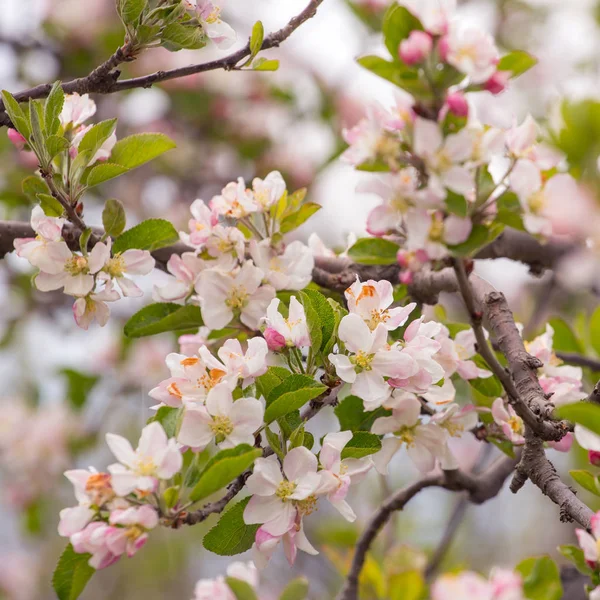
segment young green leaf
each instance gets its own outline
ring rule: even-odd
[[[184,49],[200,49],[207,45],[207,37],[203,29],[195,25],[184,25],[179,22],[173,22],[166,26],[162,32],[161,43],[168,50],[174,52]]]
[[[60,120],[59,118],[64,106],[65,96],[60,81],[54,82],[54,84],[46,100],[44,108],[46,129],[49,136],[55,135],[60,127]]]
[[[566,558],[573,563],[580,572],[586,575],[590,575],[593,571],[586,562],[583,551],[578,546],[572,545],[562,545],[558,547],[559,552]]]
[[[79,240],[80,250],[83,255],[87,257],[88,249],[88,243],[90,238],[92,234],[92,229],[88,226],[81,234]]]
[[[524,596],[530,600],[560,600],[563,596],[563,590],[559,570],[554,561],[548,556],[535,557],[528,558],[519,563],[516,568],[523,578],[524,588]]]
[[[381,450],[382,445],[378,435],[363,431],[357,431],[343,449],[341,456],[342,459],[349,458],[361,458],[375,453]]]
[[[257,21],[254,25],[252,31],[249,45],[251,53],[250,60],[256,56],[261,49],[264,37],[264,27],[261,21]]]
[[[127,230],[114,240],[113,253],[120,253],[130,249],[138,249],[152,251],[174,244],[179,240],[179,236],[175,228],[170,222],[163,219],[148,219]]]
[[[7,91],[3,90],[2,95],[3,103],[6,111],[10,118],[15,129],[28,140],[31,138],[31,126],[29,118],[15,98]]]
[[[254,448],[247,444],[241,444],[234,448],[222,450],[215,455],[207,464],[196,485],[190,494],[190,501],[195,502],[204,499],[224,487],[240,475],[254,463],[255,459],[262,455],[262,450],[258,448]]]
[[[266,399],[274,388],[280,384],[291,375],[290,371],[282,367],[272,366],[262,375],[257,378],[255,382],[258,398],[262,397]]]
[[[96,570],[88,565],[91,554],[76,554],[70,543],[63,552],[60,557],[52,578],[52,582],[53,588],[59,600],[76,600],[83,591],[87,583]]]
[[[514,51],[502,57],[498,63],[497,68],[500,71],[510,71],[512,78],[518,77],[533,67],[538,63],[537,59],[526,52],[522,51]]]
[[[318,291],[310,289],[306,289],[302,291],[302,296],[309,298],[312,305],[318,315],[320,323],[322,335],[322,340],[321,347],[324,351],[329,345],[333,343],[333,338],[336,321],[334,310],[326,297]],[[313,346],[313,351],[319,350]]]
[[[85,183],[87,187],[93,187],[100,184],[117,177],[129,171],[128,167],[112,163],[102,163],[97,165],[96,165],[90,170]]]
[[[248,582],[238,579],[231,577],[226,577],[225,581],[233,594],[236,600],[258,600],[257,596],[252,587]]]
[[[362,431],[370,431],[373,422],[379,417],[391,415],[391,411],[383,408],[382,407],[374,411],[365,411],[362,399],[353,395],[348,395],[335,407],[334,411],[339,421],[341,430]]]
[[[68,368],[64,368],[60,372],[67,379],[67,397],[72,407],[78,410],[84,406],[90,393],[100,378],[98,375],[91,375]]]
[[[51,195],[44,193],[37,193],[36,197],[45,213],[47,216],[58,217],[62,216],[63,212],[63,208],[59,201]]]
[[[22,190],[23,192],[31,202],[38,202],[37,194],[49,195],[50,190],[48,188],[44,180],[37,176],[27,176],[22,182]]]
[[[126,223],[126,217],[125,210],[122,203],[116,199],[108,199],[105,204],[102,214],[102,220],[105,233],[113,238],[119,236],[124,230]]]
[[[216,554],[223,556],[232,556],[249,550],[254,542],[259,525],[246,525],[243,519],[243,512],[251,497],[247,497],[223,514],[216,525],[205,536],[203,540],[203,544],[206,549]]]
[[[282,220],[280,227],[280,232],[283,234],[293,231],[301,225],[322,208],[319,204],[309,202],[302,205],[299,210],[288,215]]]
[[[132,25],[136,23],[142,14],[147,5],[147,0],[119,0],[118,5],[118,11],[122,20],[125,25]]]
[[[348,251],[348,256],[354,261],[361,264],[374,265],[380,265],[395,264],[397,252],[400,248],[398,244],[382,238],[364,238],[357,241]]]
[[[150,423],[155,421],[161,424],[168,438],[176,437],[177,433],[178,425],[181,414],[181,410],[174,407],[162,406],[157,411],[147,422]]]
[[[399,47],[401,42],[408,37],[413,30],[422,30],[423,28],[419,20],[406,8],[395,2],[389,8],[384,16],[382,29],[384,37],[384,42],[392,57],[396,60],[398,56]]]
[[[308,594],[309,588],[308,580],[304,577],[300,577],[291,581],[283,591],[279,600],[305,600]]]
[[[78,147],[78,152],[88,152],[91,160],[93,160],[97,152],[114,132],[117,124],[117,119],[113,118],[113,119],[106,120],[93,125],[85,134]]]
[[[69,141],[65,138],[60,136],[54,135],[50,135],[46,141],[46,149],[48,153],[49,160],[53,160],[56,156],[62,152],[66,151],[70,146]]]
[[[150,336],[169,331],[180,331],[200,327],[203,323],[199,306],[189,305],[184,306],[173,303],[154,303],[143,308],[132,316],[124,326],[124,333],[127,337],[134,338]]]
[[[256,71],[277,71],[280,65],[279,60],[267,59],[263,57],[258,57],[252,65],[252,69]]]
[[[128,169],[132,169],[140,166],[150,161],[168,151],[176,146],[172,140],[162,133],[140,133],[119,140],[115,145],[111,154],[110,162],[120,165]]]
[[[269,423],[284,416],[289,413],[300,408],[309,401],[317,397],[327,390],[326,386],[318,384],[313,378],[305,375],[292,374],[270,392],[267,399],[267,405],[265,413],[265,422]]]
[[[572,470],[568,472],[574,480],[581,486],[595,495],[600,497],[600,489],[597,478],[591,473],[585,470]]]

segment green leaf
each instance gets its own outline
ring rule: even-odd
[[[3,89],[2,94],[3,103],[6,111],[15,129],[28,140],[31,138],[31,126],[29,118],[25,113],[20,105],[12,95]]]
[[[321,349],[325,351],[329,345],[332,345],[334,341],[334,332],[336,323],[336,319],[334,311],[331,305],[323,294],[315,290],[310,289],[306,289],[301,292],[301,296],[309,299],[318,316],[321,330]],[[320,349],[313,346],[313,350],[317,351]]]
[[[500,196],[496,201],[497,212],[495,220],[508,226],[521,231],[525,231],[522,216],[522,209],[517,195],[513,192],[507,191]]]
[[[161,133],[141,133],[126,137],[118,141],[114,147],[110,158],[110,162],[120,165],[128,169],[132,169],[140,166],[150,161],[171,149],[173,149],[176,145],[170,138]]]
[[[593,571],[588,565],[585,559],[583,551],[578,546],[572,545],[562,545],[558,547],[559,552],[566,558],[573,563],[580,572],[586,575],[590,575]]]
[[[257,21],[254,25],[252,31],[250,41],[250,47],[251,55],[249,60],[251,60],[261,49],[264,37],[264,27],[261,21]]]
[[[203,540],[203,544],[206,549],[216,554],[223,556],[232,556],[249,550],[254,542],[259,525],[245,525],[243,518],[243,512],[251,497],[247,497],[223,514],[216,526],[211,529],[205,536]]]
[[[282,447],[280,437],[275,433],[267,426],[264,431],[266,435],[267,440],[271,448],[281,461],[283,461],[285,457]]]
[[[56,217],[60,217],[63,213],[63,208],[59,201],[51,195],[44,193],[37,193],[36,197],[45,213],[47,216]]]
[[[398,58],[398,54],[400,43],[409,36],[413,30],[422,30],[423,28],[419,20],[405,7],[394,3],[387,11],[384,17],[382,29],[384,37],[385,44],[390,53],[395,60]]]
[[[277,71],[280,65],[279,60],[269,59],[259,57],[254,61],[252,65],[252,69],[256,71]]]
[[[391,415],[391,411],[381,408],[374,411],[365,411],[362,399],[353,395],[348,395],[335,407],[334,411],[339,421],[341,430],[362,431],[370,431],[373,423],[378,417]]]
[[[485,225],[475,224],[473,227],[468,239],[463,243],[456,245],[449,245],[448,247],[455,256],[468,256],[473,254],[490,241],[490,231]]]
[[[114,133],[118,119],[114,118],[100,122],[94,125],[86,132],[79,145],[78,152],[89,152],[90,160],[92,162],[97,152],[110,136]]]
[[[199,306],[189,305],[184,306],[173,303],[154,303],[143,308],[132,316],[124,326],[124,333],[127,337],[134,338],[150,336],[169,331],[178,331],[200,327],[203,323]]]
[[[46,137],[44,133],[43,110],[41,103],[38,101],[30,99],[29,102],[29,111],[31,126],[31,136],[30,140],[32,145],[37,149],[40,159],[44,158],[45,143]]]
[[[128,167],[112,163],[106,162],[94,166],[89,173],[85,182],[87,187],[93,187],[100,184],[117,177],[129,171]]]
[[[514,51],[502,57],[498,63],[497,68],[500,71],[511,71],[511,78],[518,77],[530,69],[538,63],[537,59],[526,52],[522,51]]]
[[[231,577],[226,577],[225,579],[226,583],[237,600],[258,600],[253,588],[248,582],[238,579]]]
[[[600,496],[600,489],[598,486],[598,481],[596,477],[591,473],[585,470],[570,470],[569,473],[574,480],[581,486],[595,495]]]
[[[96,375],[91,375],[68,368],[64,368],[60,372],[67,379],[67,396],[71,406],[76,409],[80,409],[85,405],[88,395],[97,383],[100,377]]]
[[[342,459],[349,458],[362,458],[380,451],[382,446],[379,436],[365,431],[357,431],[343,449],[341,456]]]
[[[401,248],[396,244],[388,240],[381,238],[364,238],[359,240],[348,250],[348,256],[354,261],[361,264],[374,265],[380,265],[395,264],[397,252]]]
[[[450,190],[447,191],[446,204],[447,210],[451,213],[463,218],[467,216],[468,212],[468,204],[464,196],[455,193]]]
[[[554,330],[553,343],[553,347],[554,351],[572,352],[581,353],[585,351],[577,338],[570,325],[561,318],[557,317],[553,317],[548,321]]]
[[[34,176],[27,176],[22,182],[22,190],[29,200],[33,202],[37,202],[38,200],[37,195],[40,194],[49,195],[49,190],[45,182],[40,177]]]
[[[285,368],[276,366],[273,366],[268,368],[267,372],[257,378],[255,382],[258,397],[263,397],[267,399],[272,390],[282,383],[287,378],[291,376],[291,372]]]
[[[123,204],[118,199],[108,199],[105,204],[102,214],[102,220],[105,233],[113,238],[119,236],[124,230],[126,223],[126,216]]]
[[[142,14],[147,5],[147,0],[119,0],[118,6],[119,8],[119,14],[122,20],[125,25],[131,25],[136,23]]]
[[[80,235],[79,240],[79,244],[81,253],[85,256],[87,256],[88,248],[88,243],[90,238],[92,234],[92,229],[88,226]]]
[[[262,450],[258,448],[254,448],[247,444],[242,444],[233,448],[220,451],[208,462],[204,470],[200,475],[198,482],[190,494],[190,501],[195,502],[207,497],[224,487],[245,471],[254,463],[255,459],[262,455]]]
[[[49,159],[52,160],[59,154],[63,152],[68,149],[70,145],[69,141],[65,138],[60,136],[54,135],[50,135],[46,141],[46,149],[49,155]]]
[[[590,343],[595,352],[600,356],[600,306],[595,309],[592,315],[589,322],[589,335]]]
[[[270,392],[267,399],[267,405],[265,413],[265,423],[269,423],[284,416],[289,413],[300,408],[309,401],[317,397],[327,390],[326,386],[319,384],[310,376],[297,374],[292,374]]]
[[[424,597],[426,586],[422,572],[415,570],[408,570],[397,574],[392,575],[389,580],[390,600],[419,600]]]
[[[431,91],[426,81],[421,80],[418,69],[409,67],[399,62],[392,62],[378,56],[373,55],[369,55],[360,58],[356,61],[363,67],[384,79],[420,98],[425,99],[431,95]]]
[[[298,292],[299,299],[304,308],[311,345],[314,352],[318,352],[321,347],[323,339],[323,335],[320,316],[308,296],[302,292]]]
[[[559,569],[552,559],[547,556],[526,558],[516,566],[516,570],[523,576],[525,596],[530,600],[561,600],[563,592]]]
[[[61,86],[61,82],[57,80],[54,84],[46,100],[44,109],[45,113],[44,118],[48,135],[53,136],[60,129],[60,122],[59,117],[63,109],[65,96]]]
[[[301,206],[299,210],[288,215],[282,220],[280,227],[280,232],[283,234],[293,231],[301,225],[323,207],[315,203],[307,202]]]
[[[170,222],[163,219],[148,219],[122,233],[114,242],[113,247],[113,253],[120,253],[130,249],[138,249],[152,251],[174,244],[179,240],[179,236],[175,228]]]
[[[59,600],[76,600],[83,591],[87,583],[96,570],[88,565],[91,554],[79,554],[75,553],[70,543],[63,552],[60,557],[52,578],[52,584]]]
[[[167,25],[162,32],[161,41],[162,45],[169,50],[175,52],[184,49],[200,49],[207,45],[207,37],[203,28],[193,24],[189,25],[184,25],[179,22],[174,22]]]
[[[492,375],[491,377],[485,378],[468,379],[468,383],[481,394],[490,398],[496,398],[503,395],[503,388],[496,376]]]
[[[155,422],[159,422],[162,426],[168,438],[176,437],[178,428],[179,419],[181,414],[181,410],[175,407],[163,406],[156,411],[155,415],[148,419],[148,423]]]
[[[309,590],[309,585],[308,580],[304,577],[300,577],[290,582],[283,591],[281,596],[279,600],[305,600]]]

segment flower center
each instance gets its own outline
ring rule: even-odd
[[[546,202],[543,190],[539,190],[530,196],[527,201],[530,211],[534,214],[538,214],[544,209]]]
[[[220,382],[225,373],[224,371],[214,368],[216,369],[212,369],[206,374],[197,379],[197,385],[207,390],[211,389]]]
[[[370,329],[373,330],[376,328],[379,323],[384,323],[389,320],[390,316],[389,315],[389,311],[386,309],[373,309],[371,312],[371,317],[368,323],[367,323]]]
[[[372,369],[370,365],[373,358],[375,354],[368,354],[362,351],[357,352],[350,360],[358,367],[362,370],[366,370],[368,371]]]
[[[405,426],[394,433],[398,438],[409,447],[414,446],[415,442],[415,437],[414,432],[412,427]]]
[[[107,473],[96,473],[91,475],[86,482],[85,491],[93,504],[100,507],[113,498],[115,495],[110,483],[111,479],[111,475]]]
[[[275,495],[283,501],[287,501],[290,495],[294,492],[296,488],[296,483],[284,480],[278,485]]]
[[[137,540],[137,539],[146,532],[140,525],[133,525],[128,527],[127,528],[125,534],[127,538],[133,541]]]
[[[455,349],[459,359],[461,360],[465,360],[468,358],[469,354],[465,347],[459,344],[455,343]]]
[[[306,499],[296,502],[296,506],[299,512],[303,516],[310,515],[316,510],[317,498],[315,495],[309,495]]]
[[[182,398],[182,393],[179,388],[177,384],[173,382],[167,386],[167,391],[172,395],[180,399]]]
[[[135,470],[138,475],[143,476],[154,476],[157,467],[151,457],[141,457],[136,460],[135,466]]]
[[[456,422],[449,421],[443,425],[448,432],[451,437],[460,437],[464,430],[464,425]]]
[[[443,236],[444,228],[443,221],[437,219],[433,219],[430,228],[429,233],[429,237],[431,241],[441,241]]]
[[[81,274],[87,274],[89,271],[87,258],[83,256],[74,255],[65,262],[64,269],[67,272],[71,275],[74,276]]]
[[[510,428],[514,433],[521,434],[523,429],[523,422],[521,418],[517,416],[514,416],[509,418],[507,422]]]
[[[221,436],[225,437],[229,435],[233,432],[234,428],[233,424],[230,418],[226,416],[219,415],[213,417],[213,421],[210,426],[215,436]]]
[[[120,254],[116,254],[116,255],[108,260],[105,266],[105,271],[112,277],[122,277],[125,271],[125,262],[123,258]]]
[[[241,310],[247,303],[249,295],[244,286],[234,286],[230,292],[225,302],[226,305],[233,310]]]

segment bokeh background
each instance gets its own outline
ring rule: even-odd
[[[87,223],[101,225],[100,213],[105,198],[119,198],[126,206],[129,226],[147,217],[164,217],[183,230],[194,198],[210,199],[229,181],[281,170],[290,189],[308,186],[310,199],[325,207],[296,233],[300,240],[315,232],[330,246],[344,248],[349,233],[364,235],[365,217],[378,198],[355,192],[356,184],[367,176],[336,160],[344,146],[340,131],[358,122],[370,102],[391,103],[397,90],[354,64],[358,55],[380,51],[382,45],[377,31],[387,0],[325,0],[316,18],[303,25],[282,47],[267,54],[282,61],[279,73],[206,73],[152,88],[96,98],[99,119],[119,116],[118,136],[144,131],[164,131],[178,143],[176,150],[85,198]],[[69,299],[60,293],[38,293],[31,287],[29,264],[11,254],[0,265],[0,595],[14,600],[51,599],[50,576],[64,542],[56,533],[59,509],[71,504],[72,490],[61,472],[74,466],[106,466],[111,460],[102,440],[107,430],[135,437],[150,414],[148,390],[168,375],[163,357],[178,347],[174,335],[131,342],[122,337],[122,322],[150,299],[153,283],[160,283],[161,273],[142,279],[145,298],[119,301],[107,326],[85,332],[74,326]],[[596,195],[599,188],[596,164],[600,147],[600,4],[595,0],[475,0],[459,2],[459,16],[492,32],[504,50],[525,49],[539,58],[539,64],[499,97],[478,93],[476,115],[486,123],[507,126],[530,112],[555,132],[553,138]],[[122,43],[122,31],[112,0],[0,0],[0,88],[15,92],[35,84],[86,75]],[[555,552],[556,544],[573,540],[573,526],[558,523],[558,509],[528,484],[516,498],[507,490],[482,507],[470,507],[445,565],[466,565],[486,571],[494,564],[511,566],[527,555]],[[142,553],[95,576],[82,598],[142,599],[191,598],[195,580],[224,573],[226,562],[202,550],[201,537],[213,521],[180,531],[158,530]],[[590,298],[564,291],[552,277],[532,278],[525,268],[503,260],[477,266],[481,274],[506,293],[519,319],[534,333],[547,317],[557,315],[557,347],[587,351],[585,312],[591,308]],[[323,550],[319,557],[301,556],[292,571],[310,577],[312,599],[329,599],[340,580],[339,568],[353,546],[359,526],[388,491],[416,476],[413,466],[399,456],[386,483],[373,473],[351,498],[360,520],[349,526],[336,513],[323,509],[308,521],[309,535]],[[386,568],[401,569],[435,547],[457,498],[436,490],[424,493],[392,523],[382,537]],[[0,130],[0,219],[27,220],[32,202],[21,192],[21,181],[36,167],[27,153],[18,153]],[[279,28],[304,7],[305,0],[227,0],[224,17],[238,31],[238,47],[244,44],[254,21],[261,19],[267,32]],[[206,60],[221,54],[215,48],[194,51],[150,50],[124,70],[129,77]],[[264,590],[279,591],[292,574],[279,552],[263,575]],[[457,450],[466,467],[494,458],[497,449],[485,453],[482,444],[466,439]],[[329,413],[310,427],[320,437],[335,420]],[[580,457],[552,455],[564,474]],[[459,308],[445,298],[447,313],[460,317]],[[367,566],[376,592],[378,569]]]

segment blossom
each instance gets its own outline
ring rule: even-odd
[[[495,422],[502,427],[504,433],[510,442],[517,445],[521,445],[525,442],[524,433],[524,425],[522,420],[516,413],[513,407],[509,405],[505,406],[502,398],[497,398],[492,405],[492,415]]]
[[[98,161],[107,161],[117,141],[116,133],[114,131],[102,144],[88,162],[88,164],[92,164]],[[81,126],[71,140],[71,147],[69,151],[72,159],[76,157],[78,153],[78,149],[81,142],[87,133],[92,129],[93,125]]]
[[[207,265],[207,261],[198,258],[194,252],[185,252],[180,256],[177,254],[172,254],[167,263],[167,269],[172,275],[164,285],[160,286],[155,286],[153,292],[153,300],[161,302],[170,302],[183,300],[194,292],[194,286],[198,275]]]
[[[449,21],[455,10],[456,4],[456,0],[402,0],[401,4],[407,7],[422,23],[426,31],[433,35],[445,34],[447,32]]]
[[[284,318],[278,310],[280,302],[279,298],[274,298],[270,303],[267,309],[265,321],[267,327],[264,334],[270,349],[276,351],[281,349],[285,346],[294,347],[306,347],[310,346],[310,340],[305,312],[303,307],[295,296],[291,296],[289,306],[288,318]]]
[[[218,224],[218,214],[208,206],[205,202],[200,199],[196,199],[190,207],[192,217],[188,222],[190,233],[180,232],[180,239],[186,244],[198,248],[202,247],[213,232],[213,228]]]
[[[469,107],[468,102],[465,96],[462,92],[452,92],[446,97],[445,104],[450,112],[459,117],[467,117],[469,113]]]
[[[372,457],[376,469],[383,474],[387,474],[388,465],[392,457],[402,446],[406,444],[408,455],[421,472],[431,471],[435,466],[436,458],[446,458],[446,449],[447,431],[432,423],[420,424],[421,403],[415,395],[404,391],[396,390],[384,406],[392,409],[392,415],[376,419],[371,428],[371,432],[380,435],[394,433],[393,437],[385,438],[382,442],[382,449]]]
[[[185,355],[195,354],[199,347],[207,343],[208,337],[211,331],[203,325],[196,334],[186,334],[179,336],[178,341],[180,348],[180,352]]]
[[[583,529],[576,529],[576,535],[580,546],[583,551],[585,559],[591,567],[595,569],[600,559],[600,512],[596,512],[591,518],[590,525],[591,533],[589,533]]]
[[[265,373],[267,369],[267,364],[266,359],[268,352],[267,342],[263,338],[255,337],[248,340],[245,354],[240,343],[237,339],[228,339],[217,352],[219,358],[223,361],[223,365],[228,376],[230,377],[234,376],[243,380],[242,386],[245,387],[255,378]],[[204,347],[202,355],[208,354],[208,349]],[[209,366],[217,364],[206,361]]]
[[[77,298],[74,303],[72,308],[75,321],[80,328],[87,330],[94,320],[102,327],[107,323],[110,316],[110,309],[107,303],[119,300],[121,295],[113,288],[113,284],[111,280],[107,278],[102,281],[104,281],[104,288],[99,291],[90,293],[86,296]]]
[[[244,180],[241,176],[237,182],[229,182],[222,190],[221,195],[216,196],[211,200],[210,207],[216,214],[227,217],[239,219],[245,217],[251,213],[256,212],[257,208],[252,192],[246,188]]]
[[[253,472],[247,481],[247,487],[252,496],[244,511],[244,520],[246,524],[262,524],[261,529],[272,536],[281,536],[289,531],[299,512],[311,512],[316,501],[315,494],[321,482],[321,476],[317,472],[317,459],[306,447],[297,447],[288,452],[283,461],[283,474],[282,474],[277,456],[256,459]]]
[[[61,123],[65,128],[69,126],[76,128],[82,124],[96,113],[96,105],[94,101],[90,99],[88,93],[80,96],[77,92],[65,96],[63,108],[59,118]]]
[[[25,258],[34,266],[43,271],[52,273],[60,270],[57,266],[71,258],[72,254],[66,243],[62,239],[62,228],[66,220],[62,218],[47,217],[40,205],[36,205],[32,211],[30,222],[33,229],[37,235],[33,238],[22,238],[14,240],[14,245],[18,256]]]
[[[597,466],[600,462],[600,437],[580,424],[576,424],[574,430],[574,436],[579,445],[588,451],[588,459],[591,464]]]
[[[289,564],[293,565],[297,555],[297,551],[301,550],[311,555],[317,555],[318,551],[311,545],[304,532],[302,520],[298,519],[291,522],[289,529],[283,534],[279,536],[271,534],[263,524],[257,531],[253,548],[253,556],[258,568],[264,568],[267,564],[279,543],[283,542],[284,552]]]
[[[337,374],[342,380],[352,384],[352,393],[363,399],[366,410],[373,410],[381,405],[390,395],[391,390],[384,377],[394,377],[405,379],[417,373],[420,368],[413,358],[402,352],[396,347],[390,347],[387,343],[387,328],[381,323],[372,331],[359,315],[351,313],[342,318],[339,327],[338,336],[351,354],[350,357],[344,354],[330,354],[329,359],[336,369]]]
[[[143,291],[132,281],[124,276],[125,274],[136,275],[145,275],[151,272],[155,265],[155,261],[149,251],[134,249],[129,249],[122,253],[117,253],[106,259],[103,269],[116,283],[125,297],[139,297],[143,295]],[[110,237],[107,242],[107,246],[110,251],[111,245]]]
[[[253,197],[255,202],[262,211],[266,211],[281,199],[286,190],[286,185],[284,179],[279,171],[272,171],[264,179],[254,178],[252,183]]]
[[[225,327],[235,316],[239,316],[242,323],[252,329],[256,330],[269,305],[275,294],[275,290],[270,285],[260,285],[265,275],[262,270],[253,265],[251,261],[247,261],[236,274],[227,274],[215,269],[204,270],[198,277],[195,287],[198,294],[204,322],[213,329],[219,329]]]
[[[216,258],[218,262],[215,266],[223,270],[231,270],[236,262],[230,259],[236,259],[243,260],[245,251],[245,239],[243,233],[236,227],[229,227],[218,224],[213,227],[211,234],[207,239],[205,244],[207,252],[211,257]],[[227,267],[228,264],[232,266]]]
[[[543,144],[536,143],[539,132],[539,127],[531,115],[528,115],[520,125],[515,125],[505,133],[505,143],[509,156],[516,159],[525,159],[531,162],[540,170],[548,170],[557,166],[562,159],[562,154],[557,150]]]
[[[212,0],[186,0],[191,7],[195,9],[201,23],[206,34],[217,47],[224,50],[229,48],[236,42],[236,34],[232,27],[221,19],[221,8],[218,1]]]
[[[106,546],[111,553],[116,556],[120,556],[126,553],[128,557],[132,557],[148,540],[148,531],[158,526],[159,518],[155,509],[148,505],[136,507],[129,507],[125,509],[116,509],[111,512],[109,518],[109,522],[113,527],[106,537]]]
[[[108,537],[113,531],[113,527],[101,521],[95,521],[90,523],[82,530],[72,535],[70,538],[71,543],[75,552],[80,554],[87,553],[91,554],[88,564],[95,569],[99,570],[107,567],[115,563],[120,557],[112,553],[107,545]]]
[[[393,296],[393,286],[389,281],[383,280],[379,282],[372,280],[362,283],[357,279],[345,292],[349,312],[360,316],[373,331],[381,322],[388,331],[392,331],[405,324],[410,314],[416,308],[416,303],[411,303],[404,307],[389,308],[394,301]]]
[[[406,65],[413,65],[421,63],[428,57],[432,50],[433,46],[433,42],[432,38],[428,33],[414,29],[409,36],[400,43],[399,50],[399,57]]]
[[[223,577],[221,576],[213,579],[202,579],[197,582],[194,589],[194,596],[193,600],[236,600],[236,597],[233,593]]]
[[[431,592],[432,600],[525,600],[525,594],[523,588],[523,580],[520,574],[511,570],[494,568],[490,574],[489,581],[478,574],[469,571],[465,571],[455,574],[446,574],[437,579],[432,586]]]
[[[435,360],[443,366],[445,371],[445,377],[449,377],[456,372],[465,380],[490,377],[492,373],[485,369],[479,368],[475,362],[470,359],[477,354],[476,347],[476,341],[474,332],[471,328],[464,330],[458,332],[453,341],[449,336],[448,328],[443,327],[442,331],[435,338],[441,345],[441,349],[435,356]]]
[[[166,434],[160,423],[154,421],[143,428],[137,449],[135,451],[126,439],[118,435],[110,433],[106,435],[107,444],[119,462],[107,467],[112,477],[111,481],[114,490],[120,496],[125,496],[137,490],[142,493],[153,492],[156,488],[159,480],[167,480],[174,476],[182,467],[182,457],[175,439],[168,439]]]
[[[499,54],[493,38],[488,34],[477,28],[469,28],[462,30],[451,26],[449,33],[440,43],[442,57],[452,66],[469,77],[471,83],[477,84],[486,82],[494,74],[499,58]]]
[[[312,279],[312,273],[314,266],[314,255],[308,246],[299,241],[295,241],[286,246],[283,254],[278,254],[272,246],[269,238],[258,242],[253,239],[250,243],[250,253],[256,266],[263,270],[265,274],[265,280],[277,290],[300,290],[306,287]]]
[[[75,296],[87,296],[92,290],[94,286],[94,275],[103,268],[110,256],[110,250],[108,245],[100,242],[96,244],[87,256],[72,253],[68,258],[65,252],[52,260],[51,264],[45,266],[51,270],[43,270],[35,277],[35,285],[41,291],[49,291],[64,288],[64,293]]]
[[[356,519],[356,515],[345,499],[351,483],[358,483],[371,468],[373,464],[370,457],[341,459],[342,451],[353,435],[351,431],[343,431],[341,432],[327,434],[323,440],[319,457],[319,461],[322,468],[321,472],[322,483],[318,493],[327,493],[328,499],[346,520],[352,522]]]
[[[454,403],[449,405],[443,410],[432,415],[430,422],[445,430],[448,434],[448,437],[461,437],[464,432],[472,429],[477,425],[478,419],[476,410],[473,405],[469,405],[462,407]],[[441,459],[444,469],[457,469],[460,465],[446,444],[444,455]]]
[[[10,141],[15,147],[18,150],[23,150],[28,143],[25,137],[18,132],[14,129],[8,127],[7,134]]]
[[[182,423],[177,438],[181,444],[200,450],[204,448],[215,438],[220,448],[231,448],[244,443],[252,445],[254,441],[254,433],[262,424],[264,413],[264,409],[260,401],[254,398],[239,398],[234,402],[231,390],[226,384],[220,384],[211,389],[206,398],[205,405],[189,404],[185,406]]]
[[[472,156],[474,147],[474,139],[472,133],[466,128],[455,134],[450,134],[444,139],[440,126],[435,122],[417,116],[414,126],[414,139],[413,143],[415,153],[424,160],[433,177],[437,178],[442,185],[459,194],[464,195],[469,193],[474,185],[473,175],[470,169],[462,164]]]

